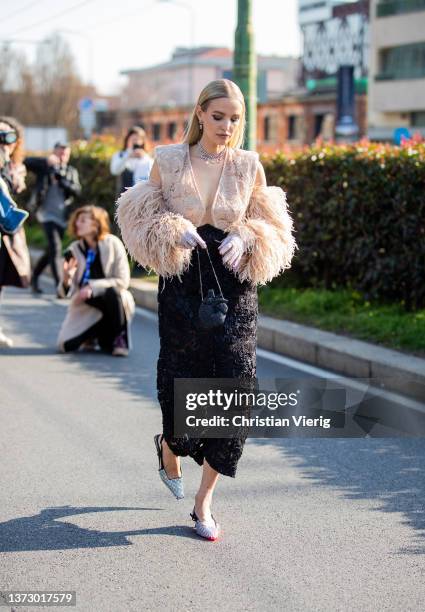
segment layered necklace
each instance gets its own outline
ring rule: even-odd
[[[200,159],[210,163],[214,163],[218,164],[222,161],[227,151],[227,147],[225,147],[218,153],[211,153],[207,152],[200,142],[199,140],[197,144]]]

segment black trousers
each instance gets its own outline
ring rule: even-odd
[[[226,236],[225,232],[207,223],[196,229],[205,241],[224,296],[228,300],[228,312],[223,326],[209,330],[200,329],[198,323],[198,309],[201,302],[197,250],[193,248],[190,268],[181,277],[181,283],[177,276],[166,279],[160,276],[158,291],[158,315],[160,342],[160,350],[157,366],[157,396],[161,407],[164,437],[174,454],[180,456],[190,456],[201,466],[205,458],[212,468],[224,475],[235,477],[238,462],[241,457],[247,433],[246,428],[232,438],[178,438],[174,436],[174,378],[235,378],[254,381],[256,376],[256,356],[258,303],[256,286],[247,281],[241,283],[233,272],[226,268],[218,251],[219,242]],[[200,259],[204,297],[210,288],[214,289],[216,295],[220,294],[206,250],[198,247]]]
[[[126,318],[119,290],[114,287],[110,287],[100,296],[87,299],[86,303],[100,310],[103,316],[97,323],[90,327],[78,336],[69,340],[64,343],[64,351],[67,352],[78,350],[82,343],[88,340],[92,340],[97,339],[101,349],[107,352],[112,352],[114,339],[121,333],[126,330]]]
[[[21,278],[18,273],[1,236],[0,237],[0,293],[2,286],[14,286],[22,288],[23,287]],[[13,245],[14,236],[12,235],[8,235]]]
[[[57,286],[61,279],[61,275],[60,271],[61,267],[62,243],[63,236],[66,229],[54,222],[43,222],[43,228],[47,238],[48,244],[47,248],[44,253],[39,259],[36,264],[33,273],[33,282],[37,282],[38,277],[39,277],[48,264],[50,264],[53,277]]]

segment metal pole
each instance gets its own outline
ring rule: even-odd
[[[252,20],[252,0],[238,0],[238,12],[237,27],[235,33],[234,66],[233,67],[234,80],[240,88],[244,96],[246,105],[247,117],[247,127],[244,148],[250,150],[256,149],[257,95],[257,62],[254,41],[254,34]]]

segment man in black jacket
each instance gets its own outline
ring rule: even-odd
[[[37,207],[36,218],[43,226],[47,238],[48,246],[45,252],[37,262],[34,269],[32,279],[32,289],[34,293],[42,293],[38,283],[39,276],[47,265],[50,264],[56,287],[59,283],[61,278],[60,270],[61,266],[62,240],[67,224],[67,210],[76,195],[82,192],[77,169],[68,164],[70,156],[70,148],[68,144],[63,142],[57,142],[52,153],[48,158],[38,157],[27,157],[24,162],[27,170],[35,173],[37,178],[35,189],[35,203]]]

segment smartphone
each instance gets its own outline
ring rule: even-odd
[[[73,253],[71,249],[67,249],[64,253],[63,255],[64,259],[68,262],[74,257]]]

